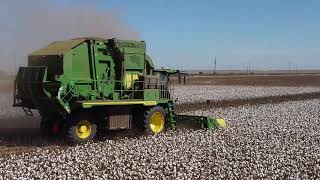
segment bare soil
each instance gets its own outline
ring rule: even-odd
[[[313,99],[319,99],[320,97],[320,92],[310,92],[312,93],[296,94],[278,96],[260,97],[256,98],[244,99],[229,100],[215,101],[197,102],[185,103],[177,105],[176,110],[177,113],[181,113],[189,111],[201,110],[205,110],[217,108],[235,107],[240,106],[248,105],[267,104],[273,104],[290,101],[303,101]]]
[[[228,75],[212,76],[208,76],[190,75],[186,77],[186,85],[232,85],[255,86],[320,86],[320,74],[283,74],[281,75]],[[171,79],[174,84],[178,84],[178,77],[172,77]],[[181,78],[181,84],[183,84],[183,78]]]
[[[0,80],[0,93],[7,92],[13,92],[14,86],[13,85],[13,81],[12,83],[8,82],[2,82],[4,81],[1,82]]]

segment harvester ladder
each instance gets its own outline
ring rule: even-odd
[[[171,127],[174,131],[176,128],[176,118],[174,110],[174,106],[173,103],[168,103],[168,111],[169,119],[171,126]]]
[[[33,116],[33,113],[29,107],[21,106],[21,107],[27,116]],[[21,100],[20,99],[16,99],[19,105],[20,103],[21,105]]]
[[[76,87],[75,86],[71,86],[73,87],[68,90],[68,92],[60,99],[65,103],[69,103],[69,102],[75,95],[71,93],[74,92],[79,92],[77,91],[76,91]]]
[[[22,108],[27,116],[33,116],[33,114],[30,108],[26,107],[22,107]]]

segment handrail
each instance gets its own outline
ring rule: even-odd
[[[143,93],[145,89],[159,89],[160,93],[160,98],[163,99],[169,99],[173,97],[174,92],[174,88],[173,84],[169,83],[166,81],[158,81],[158,83],[153,83],[151,82],[147,83],[147,87],[145,81],[133,80],[134,81],[114,80],[108,79],[110,80],[77,80],[72,82],[75,84],[85,84],[89,85],[91,84],[98,83],[99,84],[108,82],[109,83],[113,84],[114,88],[114,90],[112,91],[119,93],[119,97],[121,98],[130,99],[135,99],[134,96],[137,93]],[[79,90],[77,86],[72,86],[68,91],[61,99],[62,99],[66,98],[74,89],[74,92],[79,92]],[[128,83],[132,84],[130,88],[126,88],[126,84],[124,83]],[[87,93],[89,94],[94,90],[87,90]],[[105,85],[102,90],[103,92],[106,87]],[[67,102],[69,102],[72,97],[70,97]],[[88,100],[89,99],[84,97],[84,98]],[[125,95],[129,95],[127,96],[125,97]]]

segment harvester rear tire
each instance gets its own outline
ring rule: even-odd
[[[94,139],[97,133],[97,127],[96,123],[94,123],[91,113],[85,112],[81,112],[76,114],[71,115],[69,124],[67,132],[68,139],[73,143],[79,144],[87,142]]]
[[[42,137],[46,138],[51,136],[51,123],[48,121],[42,119],[40,123],[40,132]]]
[[[54,121],[46,117],[42,117],[40,124],[40,130],[41,136],[46,138],[60,135],[62,129],[61,125],[62,124],[57,121]]]
[[[145,130],[145,134],[150,135],[161,133],[165,131],[167,127],[166,118],[166,114],[164,108],[160,106],[156,106],[152,108],[147,110],[146,109],[145,115],[144,126]]]

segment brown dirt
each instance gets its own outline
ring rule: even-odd
[[[0,93],[9,92],[13,92],[14,87],[13,86],[13,82],[11,83],[5,82],[1,82],[0,80]]]
[[[1,70],[0,73],[0,93],[7,92],[13,92],[14,86],[14,76],[10,75],[6,75],[5,73],[1,73]]]
[[[217,101],[197,102],[186,103],[178,105],[177,104],[176,111],[177,113],[181,113],[189,111],[200,110],[206,110],[215,108],[219,108],[234,107],[247,105],[266,104],[273,104],[290,101],[300,101],[314,99],[319,99],[320,97],[320,92],[310,92],[312,93],[296,94],[288,95],[276,96],[262,97],[246,99],[228,100]]]
[[[186,85],[232,85],[255,86],[320,86],[320,74],[285,74],[281,75],[234,75],[212,76],[205,76],[191,75],[187,76],[186,81]],[[178,84],[178,77],[171,77],[173,84]]]

